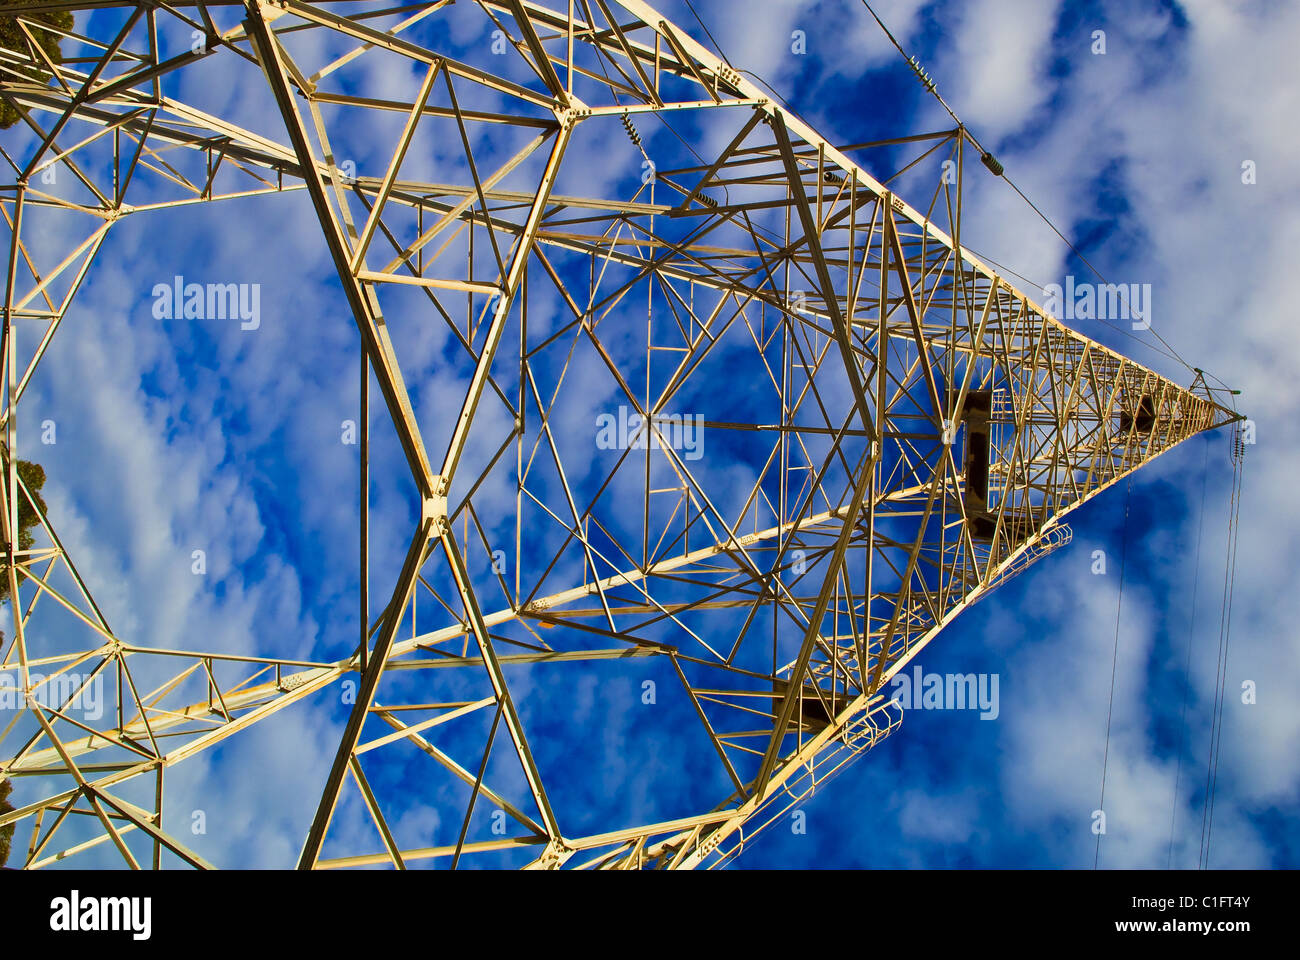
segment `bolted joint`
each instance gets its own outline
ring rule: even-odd
[[[431,508],[429,505],[433,501],[426,501],[426,517],[432,517],[431,534],[432,538],[439,538],[450,531],[450,524],[448,518],[445,513],[445,504],[444,504],[442,513],[436,513],[436,507]]]
[[[423,501],[422,520],[432,519],[435,532],[441,534],[449,529],[447,514],[447,491],[448,485],[446,479],[437,475],[433,479],[433,493]]]
[[[572,128],[581,120],[591,115],[592,111],[590,107],[573,98],[570,103],[554,110],[554,114],[562,128]]]
[[[287,4],[286,0],[260,0],[258,5],[264,21],[268,23],[279,18],[287,13]]]
[[[724,62],[720,62],[715,68],[715,72],[719,80],[737,89],[741,87],[742,79],[739,73],[730,67]]]

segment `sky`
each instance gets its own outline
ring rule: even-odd
[[[1183,357],[1234,387],[1257,432],[1246,458],[1210,866],[1295,868],[1300,860],[1296,618],[1291,391],[1297,367],[1284,290],[1300,212],[1294,117],[1300,81],[1288,41],[1300,31],[1300,10],[1272,3],[881,1],[875,10],[936,81],[940,94],[1012,178],[1110,281],[1152,284],[1153,326]],[[356,415],[356,334],[307,199],[301,193],[132,217],[114,227],[24,403],[34,419],[58,422],[56,445],[26,429],[19,448],[45,465],[48,510],[116,632],[153,646],[330,659],[347,655],[356,638],[355,448],[338,443],[341,422]],[[968,711],[908,711],[900,728],[807,801],[802,820],[768,830],[730,869],[822,867],[1196,867],[1200,855],[1232,469],[1226,431],[1191,440],[1072,514],[1073,541],[959,616],[915,661],[926,671],[997,676],[998,717]],[[833,143],[950,127],[858,1],[729,3],[693,0],[711,40],[685,3],[664,0],[659,9],[675,24],[760,78]],[[637,692],[656,668],[647,660],[601,685],[579,671],[557,672],[555,686],[515,691],[529,722],[569,748],[537,758],[574,831],[659,809],[682,815],[722,797],[692,715],[667,706],[647,724]],[[348,711],[334,691],[289,710],[169,773],[167,820],[178,823],[204,810],[208,832],[186,838],[222,866],[292,866]],[[972,189],[962,231],[971,248],[1019,274],[1027,291],[1087,271],[1004,183],[988,177]],[[436,438],[467,375],[453,344],[431,324],[393,324],[419,418]],[[259,329],[154,317],[150,290],[177,275],[261,285]],[[411,486],[392,436],[380,433],[374,456],[374,589],[392,581],[409,536]],[[251,71],[193,73],[181,80],[180,97],[283,141],[263,80]],[[402,842],[432,846],[460,825],[446,794],[413,790],[392,817]],[[638,176],[640,160],[622,139],[618,159],[594,149],[570,158],[558,190],[603,189]],[[1191,374],[1165,355],[1096,322],[1075,328],[1186,384]],[[372,172],[391,128],[338,120],[340,153]],[[354,81],[372,96],[409,97],[409,79],[379,65]],[[338,844],[379,849],[355,805],[340,810]],[[489,42],[465,18],[450,29],[453,47]],[[1107,834],[1092,832],[1105,765]],[[384,771],[390,789],[419,775],[409,763]],[[608,396],[563,411],[577,425]],[[83,865],[115,865],[108,847],[89,853]],[[206,551],[207,575],[191,574],[192,550]],[[420,154],[436,180],[440,145]],[[555,323],[555,306],[541,303],[537,324]]]
[[[1257,425],[1257,443],[1247,450],[1220,761],[1209,864],[1214,867],[1293,867],[1297,864],[1296,645],[1294,593],[1286,585],[1296,549],[1284,476],[1293,462],[1288,397],[1296,361],[1284,291],[1288,235],[1295,231],[1297,138],[1285,120],[1296,108],[1296,67],[1283,51],[1299,12],[1284,5],[1239,3],[989,3],[879,3],[875,8],[909,53],[918,56],[947,102],[1019,185],[1109,280],[1153,284],[1154,328],[1185,357],[1241,391],[1240,407]],[[960,617],[917,660],[927,671],[1000,675],[1001,712],[995,721],[969,711],[912,711],[895,733],[808,804],[806,833],[773,829],[736,866],[1195,868],[1201,851],[1210,715],[1214,698],[1231,468],[1224,432],[1184,444],[1134,476],[1127,526],[1123,483],[1071,515],[1073,541]],[[717,12],[709,26],[733,62],[747,61],[827,137],[852,142],[892,53],[858,4],[771,4],[743,23]],[[1038,230],[1019,200],[1005,190],[963,223],[973,246],[1040,285],[1087,273],[1060,245],[1017,243],[1017,233]],[[1177,379],[1178,367],[1095,323],[1075,327]],[[1098,846],[1091,817],[1099,802],[1113,661],[1116,679],[1107,773],[1108,831]],[[786,37],[799,28],[808,33],[806,59],[786,55]],[[1204,524],[1195,621],[1191,616],[1197,527]],[[1123,604],[1116,637],[1119,557],[1126,551]],[[1182,683],[1190,638],[1191,668],[1184,727]],[[1251,159],[1260,175],[1253,186],[1242,183],[1242,164]],[[1091,572],[1098,548],[1111,559],[1106,576]],[[1255,682],[1257,702],[1241,703],[1242,682]],[[1093,54],[1096,30],[1105,31],[1106,54]],[[1266,81],[1251,65],[1268,62],[1277,68]]]

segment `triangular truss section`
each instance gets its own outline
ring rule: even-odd
[[[2,775],[15,779],[15,857],[34,868],[110,843],[129,866],[209,865],[162,822],[165,770],[346,679],[357,688],[298,866],[488,865],[672,868],[719,865],[901,722],[887,682],[962,610],[1070,538],[1064,515],[1191,436],[1237,419],[1202,381],[1187,389],[1065,326],[959,242],[965,131],[938,131],[836,148],[721,58],[638,0],[311,4],[297,0],[191,3],[56,4],[24,1],[5,6],[28,40],[0,54],[0,98],[17,121],[0,139],[9,184],[0,194],[9,241],[4,315],[5,449],[18,449],[18,405],[112,225],[122,218],[240,197],[305,192],[358,332],[364,382],[376,384],[420,505],[397,579],[375,598],[361,577],[367,627],[353,655],[329,662],[166,649],[112,631],[42,509],[34,544],[22,546],[17,506],[37,502],[6,458],[3,532],[12,616],[0,667],[15,708],[3,731]],[[690,784],[694,812],[592,829],[588,812],[563,808],[552,770],[567,748],[544,716],[574,668],[599,679],[633,667],[657,678],[699,734],[713,774]],[[427,382],[412,345],[430,324],[446,334],[452,377],[432,418],[412,398]],[[256,76],[263,110],[185,102],[180,78]],[[87,681],[112,691],[94,723],[67,709]],[[447,810],[431,843],[403,826],[417,804]],[[474,48],[449,45],[471,26],[488,41]],[[419,761],[417,788],[388,770]],[[363,495],[358,520],[369,555],[369,499]],[[51,26],[54,8],[73,11],[72,26]],[[608,176],[591,175],[590,157],[608,157]]]

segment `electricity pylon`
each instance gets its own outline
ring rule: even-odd
[[[725,60],[638,0],[374,3],[214,2],[8,3],[23,38],[0,52],[0,95],[22,121],[0,137],[12,182],[0,195],[10,233],[4,306],[5,444],[18,451],[18,406],[101,246],[118,220],[182,215],[190,204],[309,203],[359,333],[359,559],[356,651],[340,660],[289,659],[264,635],[261,657],[162,646],[112,629],[46,515],[36,547],[18,548],[16,504],[27,495],[10,458],[3,487],[12,625],[2,663],[14,715],[3,718],[3,774],[15,780],[13,865],[37,867],[110,843],[130,865],[209,864],[163,816],[163,772],[287,709],[349,683],[355,696],[301,853],[300,867],[502,864],[612,868],[717,866],[901,721],[888,681],[969,604],[1070,538],[1063,516],[1190,436],[1237,419],[1199,379],[1188,389],[1066,327],[961,243],[964,182],[1000,173],[960,128],[836,148]],[[568,744],[557,730],[577,670],[597,688],[628,665],[670,678],[705,756],[668,772],[676,790],[704,798],[686,814],[594,832],[584,811],[552,803],[557,783],[599,773],[564,766]],[[399,574],[372,600],[370,556],[389,550],[371,522],[370,454],[381,435],[401,447],[414,509]],[[396,823],[413,802],[439,804],[438,835],[412,840]],[[108,687],[108,710],[92,722],[71,707],[90,682]],[[434,328],[445,340],[434,370],[418,338]],[[72,28],[49,27],[50,11],[74,11]],[[302,315],[280,319],[303,328],[336,321]],[[389,422],[371,423],[372,383]],[[910,184],[922,205],[909,205],[889,184]],[[364,820],[370,838],[330,827]]]

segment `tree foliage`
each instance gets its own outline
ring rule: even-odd
[[[30,461],[18,460],[16,464],[16,472],[30,494],[30,501],[26,495],[20,496],[18,509],[19,543],[20,549],[30,549],[34,542],[32,530],[46,510],[46,505],[39,492],[45,481],[45,472],[40,465]],[[13,823],[0,828],[0,867],[4,866],[8,859],[14,828]],[[0,778],[0,815],[15,809],[7,800],[12,790],[12,782]],[[8,561],[0,561],[0,602],[9,598]],[[0,468],[8,469],[8,450],[0,443]],[[20,567],[17,580],[22,581],[24,575]],[[3,648],[3,633],[0,633],[0,648]]]
[[[22,485],[26,487],[31,499],[20,491],[18,501],[18,516],[19,550],[29,550],[34,545],[34,534],[31,532],[47,509],[40,492],[46,480],[45,470],[38,463],[18,459],[16,466],[17,473]],[[9,599],[10,591],[8,561],[0,559],[0,604]],[[7,470],[8,466],[7,450],[0,443],[0,467]],[[26,577],[20,565],[16,578],[20,584]]]
[[[9,857],[12,838],[15,830],[15,823],[0,827],[0,868],[5,865]],[[12,790],[12,783],[6,779],[0,779],[0,816],[14,809],[13,805],[9,803],[8,798]]]
[[[0,16],[0,48],[18,53],[26,59],[32,56],[28,39],[16,18],[12,16]],[[61,64],[60,36],[56,33],[33,26],[29,22],[28,29],[32,36],[52,62]],[[71,30],[74,21],[71,12],[61,11],[26,15],[25,19],[42,23],[65,30]],[[21,119],[20,112],[8,101],[0,103],[0,129],[10,128]],[[14,80],[11,70],[16,70],[26,76],[39,80],[45,71],[33,67],[0,69],[0,79]],[[18,0],[0,0],[0,9],[13,5]]]

